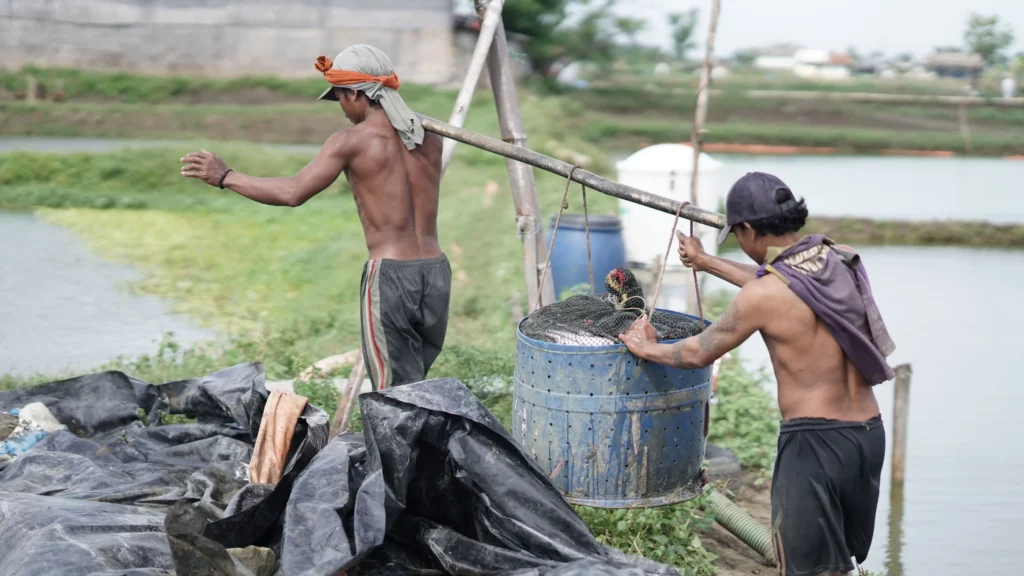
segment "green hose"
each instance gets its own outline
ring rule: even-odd
[[[714,515],[716,521],[750,547],[761,554],[770,565],[776,565],[776,560],[771,535],[768,529],[735,504],[726,496],[713,489],[710,492],[710,510]]]

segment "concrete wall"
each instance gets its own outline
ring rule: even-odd
[[[297,77],[314,75],[313,62],[319,54],[334,56],[349,45],[359,43],[373,44],[391,56],[400,78],[411,82],[436,84],[450,82],[455,78],[452,0],[0,0],[0,67],[18,68],[27,64],[47,66],[226,76],[264,74]]]

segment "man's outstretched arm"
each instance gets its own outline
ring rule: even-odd
[[[736,348],[761,327],[760,316],[760,286],[751,285],[741,290],[721,318],[700,334],[672,344],[657,343],[655,331],[645,317],[640,318],[620,338],[634,355],[658,364],[688,369],[703,368],[711,364],[726,353]]]
[[[251,176],[234,171],[227,172],[228,168],[222,159],[215,154],[206,151],[190,153],[181,159],[183,165],[181,174],[186,177],[199,179],[212,186],[219,186],[223,177],[223,186],[243,196],[264,204],[278,206],[299,206],[331,185],[348,165],[351,159],[351,144],[343,131],[331,136],[321,148],[317,156],[293,177],[263,178]]]

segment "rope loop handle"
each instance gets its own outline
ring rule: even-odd
[[[690,201],[682,201],[676,211],[672,229],[662,264],[661,269],[655,288],[654,296],[651,302],[650,311],[648,320],[653,322],[653,316],[667,267],[681,214],[685,206],[691,205]],[[700,291],[700,286],[696,269],[691,269],[693,276],[697,306],[700,319],[700,331],[704,331],[705,322]],[[692,220],[690,222],[690,236],[694,235],[694,224]]]
[[[571,168],[568,174],[559,210],[556,216],[551,238],[548,249],[538,287],[537,306],[538,310],[542,305],[543,287],[545,286],[551,259],[553,249],[560,223],[560,221],[563,211],[568,208],[568,194],[570,186],[572,182],[572,176],[579,167],[574,165]]]

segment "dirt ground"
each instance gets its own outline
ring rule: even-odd
[[[777,573],[775,568],[767,565],[759,554],[716,523],[702,537],[702,542],[706,549],[719,556],[717,563],[719,576],[773,575]],[[765,526],[770,526],[770,481],[766,479],[760,487],[755,485],[756,475],[745,474],[742,486],[737,495],[736,504]]]

